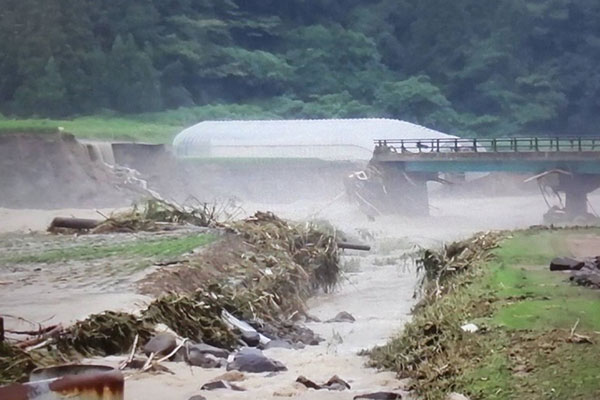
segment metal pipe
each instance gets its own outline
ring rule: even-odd
[[[361,251],[369,251],[371,250],[371,246],[367,245],[358,244],[343,242],[338,242],[337,244],[340,249],[358,250]]]

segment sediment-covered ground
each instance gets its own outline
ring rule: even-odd
[[[437,248],[445,241],[465,237],[477,231],[487,229],[508,229],[538,223],[544,208],[542,199],[534,197],[496,198],[492,210],[488,199],[455,200],[433,199],[432,217],[425,219],[391,217],[372,222],[342,202],[285,205],[245,204],[244,210],[248,216],[258,209],[272,209],[279,215],[294,220],[326,219],[344,231],[353,239],[370,243],[374,247],[370,253],[347,252],[342,256],[341,265],[344,272],[334,292],[317,294],[308,301],[308,313],[325,321],[343,310],[354,316],[355,322],[307,322],[307,326],[325,339],[322,343],[299,350],[277,349],[266,350],[265,354],[283,363],[289,371],[272,376],[265,374],[245,374],[244,380],[236,383],[245,388],[245,392],[220,391],[211,393],[199,390],[203,384],[224,373],[224,369],[208,369],[187,366],[183,363],[162,363],[175,374],[136,374],[126,382],[127,399],[166,398],[187,398],[195,394],[202,394],[207,398],[277,398],[284,396],[311,399],[323,398],[340,399],[355,395],[382,390],[403,393],[407,383],[397,379],[395,372],[382,372],[366,367],[367,358],[358,355],[358,351],[383,344],[409,320],[416,280],[415,268],[405,257],[418,245]],[[143,310],[152,300],[151,296],[141,297],[139,280],[158,270],[155,265],[181,258],[200,245],[200,253],[205,242],[196,242],[189,237],[205,236],[206,232],[175,231],[157,234],[119,234],[80,236],[49,236],[45,233],[9,234],[4,236],[2,257],[12,263],[1,279],[3,286],[3,304],[13,303],[15,312],[39,323],[53,316],[52,322],[71,320],[104,309]],[[301,375],[318,382],[323,382],[337,374],[352,386],[351,392],[337,392],[308,390],[294,381]],[[163,242],[179,245],[166,256],[158,250]],[[115,365],[124,358],[109,358],[92,360]],[[39,284],[45,289],[32,296],[31,289]],[[4,216],[23,212],[6,210]],[[85,216],[75,210],[70,215]],[[130,274],[132,264],[137,265]]]

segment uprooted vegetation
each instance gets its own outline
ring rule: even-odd
[[[138,314],[107,312],[91,316],[69,327],[57,329],[52,336],[42,335],[30,345],[4,344],[0,351],[0,360],[11,359],[0,371],[0,384],[24,379],[33,367],[51,365],[85,356],[103,356],[123,353],[129,351],[137,335],[141,344],[148,340],[156,324],[165,324],[182,337],[229,349],[235,347],[239,340],[239,333],[229,327],[222,319],[223,310],[252,323],[258,330],[268,335],[289,338],[293,340],[310,342],[313,338],[302,328],[292,323],[297,317],[304,314],[304,302],[316,289],[329,290],[336,285],[339,272],[339,253],[335,236],[324,232],[311,224],[291,224],[270,213],[258,213],[244,221],[219,223],[222,239],[203,252],[191,254],[147,278],[142,286],[159,297]],[[205,224],[184,216],[173,222]],[[142,230],[150,225],[145,223],[137,225],[128,224]],[[219,248],[227,255],[221,258],[208,256],[220,253]],[[163,215],[158,217],[162,221],[170,217]],[[157,218],[145,216],[142,220]]]
[[[548,272],[548,264],[551,259],[568,251],[567,242],[586,232],[581,230],[534,230],[516,233],[511,237],[507,234],[478,235],[472,240],[453,244],[440,251],[423,251],[419,265],[424,271],[423,297],[415,310],[413,321],[405,326],[404,331],[386,345],[375,349],[370,353],[372,365],[396,371],[400,377],[411,378],[414,388],[423,399],[444,399],[449,392],[462,392],[472,399],[597,399],[600,395],[599,368],[594,356],[600,349],[600,319],[597,312],[600,301],[600,295],[592,290],[571,286],[566,275]],[[476,325],[478,332],[469,332],[461,328],[469,323]],[[598,231],[590,231],[599,239]]]

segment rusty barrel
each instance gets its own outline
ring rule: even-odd
[[[124,400],[124,378],[121,372],[116,370],[112,370],[108,372],[94,372],[78,375],[68,375],[58,378],[35,381],[23,384],[15,384],[3,387],[0,387],[0,400],[59,400],[63,399],[76,400]]]

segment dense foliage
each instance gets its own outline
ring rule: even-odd
[[[137,113],[184,107],[220,104],[231,108],[252,106],[252,116],[313,117],[344,117],[375,116],[401,118],[453,133],[492,135],[543,133],[564,134],[591,134],[600,120],[599,106],[600,76],[600,3],[595,0],[502,0],[487,2],[475,0],[6,0],[0,9],[0,112],[6,115],[59,117],[106,112]]]

